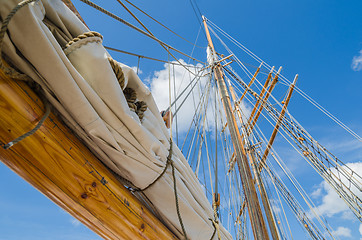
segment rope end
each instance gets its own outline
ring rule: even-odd
[[[2,147],[5,149],[6,150],[13,146],[15,144],[12,142],[10,142],[6,144]]]

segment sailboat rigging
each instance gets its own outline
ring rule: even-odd
[[[358,220],[362,222],[362,181],[360,169],[353,164],[344,163],[313,137],[292,115],[288,108],[292,94],[303,97],[339,124],[360,142],[362,138],[324,109],[297,86],[298,74],[291,83],[282,73],[282,66],[276,70],[203,15],[202,23],[207,41],[205,48],[194,42],[192,54],[187,54],[157,37],[121,0],[117,1],[141,26],[136,26],[89,0],[79,0],[154,41],[167,53],[168,61],[107,45],[102,47],[103,33],[92,32],[60,1],[14,1],[2,1],[1,20],[18,4],[18,11],[12,15],[13,26],[4,20],[2,26],[8,25],[2,50],[9,64],[43,89],[37,93],[44,95],[61,121],[53,115],[41,128],[49,129],[52,121],[71,128],[71,134],[62,126],[58,132],[47,135],[43,129],[16,144],[8,144],[15,135],[7,129],[16,128],[11,117],[3,119],[1,160],[41,191],[105,239],[169,239],[251,239],[293,239],[293,233],[288,222],[292,214],[310,239],[336,239],[332,228],[286,165],[278,150],[281,141],[287,144],[319,174],[328,186],[335,191]],[[27,149],[26,145],[31,137],[37,141],[44,136],[44,143],[39,142],[33,147],[40,148],[50,140],[63,160],[58,162],[58,153],[49,154],[52,164],[62,166],[53,172],[43,162],[26,155],[35,154],[34,149]],[[151,82],[149,90],[137,75],[141,59],[163,62],[165,69],[158,72],[159,82]],[[110,57],[112,52],[136,57],[138,61],[136,70],[123,64],[120,57]],[[132,3],[126,0],[127,3],[169,31],[175,32]],[[26,84],[15,85],[7,79],[6,84],[19,91],[31,91]],[[34,38],[36,51],[20,40],[22,36]],[[195,47],[207,53],[207,62],[193,55]],[[70,175],[63,180],[60,171],[67,165],[72,166]],[[28,20],[31,30],[20,26],[23,20]],[[10,153],[20,157],[30,164],[24,165]],[[225,44],[226,40],[232,43],[240,54]],[[13,98],[3,90],[2,99]],[[79,148],[74,156],[69,152],[73,147]],[[15,109],[16,105],[10,100],[5,103]],[[112,221],[118,222],[120,229],[112,225]],[[4,108],[2,115],[9,114],[8,108]],[[54,138],[59,132],[64,140]],[[53,63],[51,67],[46,66],[47,59]],[[170,116],[163,119],[162,110]],[[288,205],[290,215],[284,212]],[[186,63],[182,58],[188,58],[190,62]],[[42,107],[37,107],[38,116]],[[159,97],[153,93],[158,89]],[[44,176],[45,185],[40,182]],[[28,166],[32,171],[24,171]],[[79,190],[75,185],[83,185]]]

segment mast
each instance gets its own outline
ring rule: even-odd
[[[237,125],[235,117],[233,114],[229,95],[226,86],[224,78],[224,74],[220,63],[216,63],[212,67],[217,85],[226,115],[227,123],[230,132],[240,176],[242,183],[252,228],[254,237],[256,239],[269,240],[269,237],[265,222],[260,205],[255,186],[253,182],[251,171],[245,148]],[[206,23],[206,19],[203,15],[203,21],[208,42],[212,52],[215,53],[215,51],[210,34],[209,35],[208,27]]]
[[[275,219],[273,215],[272,211],[264,184],[260,176],[260,172],[257,171],[257,167],[255,159],[255,150],[256,149],[251,146],[250,145],[252,144],[248,138],[247,137],[246,130],[243,135],[245,143],[248,147],[247,153],[252,166],[254,166],[252,168],[254,175],[255,182],[257,183],[262,201],[264,209],[267,219],[272,238],[275,240],[279,240],[280,239],[280,235],[277,227]],[[228,80],[229,85],[229,89],[234,103],[236,102],[236,98],[234,90],[229,81]],[[238,115],[239,121],[242,122],[242,117],[239,105],[235,105],[235,109]],[[267,79],[266,84],[268,81]]]

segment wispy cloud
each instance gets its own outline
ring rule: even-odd
[[[335,215],[340,214],[341,218],[346,219],[355,219],[354,215],[350,211],[348,207],[331,186],[327,182],[323,181],[313,193],[317,192],[322,197],[322,201],[320,205],[316,207],[319,213],[326,216],[331,217]],[[360,176],[362,175],[362,162],[357,162],[355,163],[350,163],[346,165]],[[355,186],[351,186],[351,191],[355,193],[359,198],[362,198],[362,194]],[[348,180],[341,176],[342,182],[347,186],[349,186]]]
[[[337,230],[336,230],[331,233],[335,236],[344,237],[351,237],[351,230],[349,228],[343,227],[338,227]]]
[[[360,49],[359,54],[358,56],[354,56],[352,60],[351,68],[355,71],[359,71],[362,70],[362,49],[361,51]]]
[[[169,105],[169,82],[171,77],[171,98],[173,102],[175,98],[174,91],[175,89],[177,97],[184,88],[193,80],[194,76],[189,73],[185,68],[179,65],[171,66],[169,70],[169,64],[165,64],[163,69],[159,71],[154,72],[153,77],[149,80],[151,80],[151,91],[156,103],[160,110],[160,111],[166,109]],[[197,104],[199,100],[202,95],[203,91],[206,91],[205,87],[207,82],[207,77],[202,77],[199,82],[199,83],[185,101],[177,114],[178,116],[178,128],[179,132],[187,131],[188,127],[189,127],[196,109]],[[179,62],[190,67],[191,71],[195,67],[201,68],[203,66],[199,64],[195,66],[193,65],[187,64],[184,60],[180,59]],[[185,97],[190,90],[190,86],[184,95],[177,101],[177,109],[183,101],[184,101]],[[175,109],[173,108],[172,112],[175,112]],[[211,99],[208,101],[212,101]]]

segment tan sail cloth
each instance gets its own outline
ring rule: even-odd
[[[133,70],[126,66],[121,64],[126,80],[126,85],[136,91],[138,100],[146,101],[148,107],[141,122],[136,113],[130,110],[122,90],[107,59],[108,55],[101,43],[102,39],[98,37],[89,37],[78,41],[65,48],[66,43],[79,35],[89,31],[77,17],[59,0],[44,0],[32,3],[24,7],[14,16],[9,25],[8,35],[6,35],[3,50],[6,55],[17,68],[28,75],[42,86],[48,99],[61,115],[64,120],[87,144],[92,151],[110,168],[116,173],[132,182],[135,186],[142,189],[154,181],[165,168],[169,147],[169,135],[150,92],[136,75]],[[214,232],[214,228],[209,218],[213,219],[213,212],[201,186],[179,149],[174,145],[172,157],[176,172],[179,205],[182,218],[189,239],[209,239]],[[165,175],[152,186],[144,192],[155,207],[165,223],[181,238],[182,232],[176,210],[172,173],[169,166]],[[1,19],[4,19],[19,1],[13,0],[0,0],[0,9]],[[222,239],[231,239],[230,234],[220,225]]]

